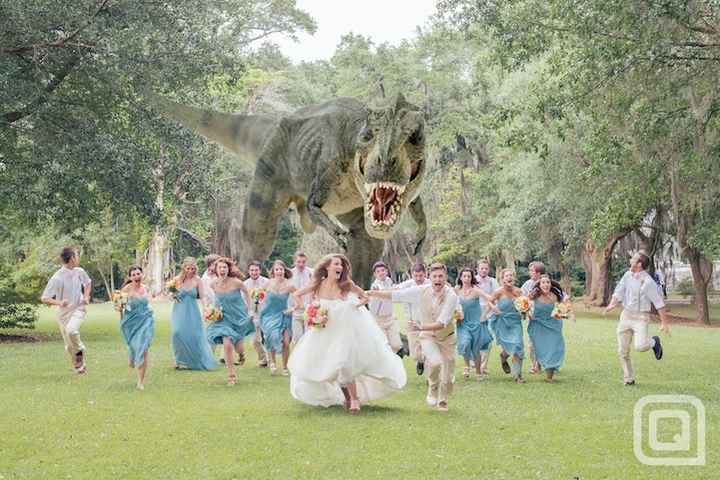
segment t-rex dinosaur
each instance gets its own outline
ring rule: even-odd
[[[392,238],[408,210],[418,226],[418,239],[414,252],[419,255],[426,234],[427,224],[419,192],[426,170],[424,118],[419,108],[407,102],[401,94],[382,107],[371,108],[352,98],[340,98],[300,109],[279,119],[257,115],[228,114],[184,106],[150,94],[150,99],[164,114],[234,152],[241,160],[255,163],[255,170],[241,225],[239,260],[241,265],[255,259],[264,260],[271,251],[280,218],[294,203],[304,232],[312,233],[318,224],[327,231],[347,254],[353,265],[353,277],[366,288],[369,284],[372,264],[382,256],[384,240]]]

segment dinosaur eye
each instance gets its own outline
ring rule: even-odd
[[[419,128],[412,133],[408,139],[409,143],[415,146],[418,146],[423,143],[424,139],[422,129]]]

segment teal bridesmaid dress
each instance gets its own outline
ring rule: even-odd
[[[254,334],[255,328],[252,320],[248,314],[246,302],[241,290],[238,289],[227,292],[215,292],[216,306],[222,309],[223,314],[221,320],[210,323],[207,329],[207,339],[212,344],[223,344],[223,337],[228,337],[233,345],[247,337]]]
[[[555,305],[554,303],[545,303],[534,301],[534,317],[529,321],[528,330],[529,336],[534,346],[536,359],[544,369],[558,369],[561,365],[564,359],[565,349],[565,344],[562,332],[563,326],[563,321],[556,319],[551,315]]]
[[[120,326],[121,331],[129,350],[129,358],[132,365],[136,367],[142,364],[144,360],[144,355],[150,346],[154,337],[155,323],[154,314],[146,297],[130,297],[127,306],[123,311]]]
[[[263,344],[266,350],[272,352],[283,352],[283,333],[286,331],[290,332],[292,321],[292,316],[283,313],[288,307],[289,292],[281,294],[268,291],[260,313],[260,325],[263,335]]]
[[[496,303],[500,313],[493,313],[489,321],[489,326],[494,334],[497,343],[510,355],[515,354],[522,359],[524,350],[522,322],[521,314],[517,311],[514,305],[514,300],[504,297]]]
[[[463,311],[463,320],[457,324],[457,348],[458,354],[462,356],[467,360],[475,359],[483,351],[488,350],[492,339],[488,326],[487,321],[481,322],[482,312],[482,307],[477,298],[466,299],[459,295],[459,300]]]
[[[205,335],[201,313],[197,302],[198,292],[196,287],[191,289],[179,289],[177,295],[177,301],[173,306],[171,319],[172,329],[172,345],[176,362],[180,366],[194,370],[210,370],[216,368],[217,364]]]

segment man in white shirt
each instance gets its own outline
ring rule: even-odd
[[[635,378],[630,358],[630,347],[633,343],[635,351],[647,351],[652,349],[657,360],[662,359],[663,351],[659,336],[648,337],[648,327],[652,305],[656,308],[661,320],[660,332],[669,333],[665,303],[653,279],[645,270],[649,264],[649,257],[640,252],[633,255],[630,261],[630,270],[625,273],[615,289],[611,301],[605,311],[608,312],[621,302],[623,308],[617,328],[618,347],[624,374],[624,385],[635,385]]]
[[[307,260],[307,255],[303,252],[299,251],[294,254],[294,266],[291,270],[292,272],[291,283],[299,290],[304,289],[312,284],[313,270],[306,266]],[[296,344],[305,332],[304,311],[293,311],[292,338],[292,343]],[[303,296],[303,307],[306,307],[311,301],[311,294]],[[294,301],[292,297],[289,300],[289,307],[294,307]]]
[[[444,264],[435,263],[430,266],[430,286],[415,286],[400,290],[385,291],[373,290],[366,292],[367,296],[389,300],[399,303],[409,303],[420,310],[420,322],[411,319],[408,323],[409,330],[418,331],[423,353],[428,370],[428,393],[426,399],[427,403],[441,411],[449,410],[448,397],[451,392],[456,352],[455,353],[456,342],[454,314],[458,303],[457,295],[447,282],[447,269]]]
[[[258,361],[257,366],[263,368],[268,366],[267,355],[262,343],[262,334],[259,322],[259,303],[255,304],[251,298],[251,303],[248,307],[249,312],[255,326],[255,334],[253,340],[253,346],[257,353]],[[265,285],[269,282],[268,278],[260,275],[262,264],[257,261],[252,261],[248,267],[248,271],[249,277],[243,282],[249,291],[256,288],[265,288]]]
[[[79,255],[73,247],[64,247],[60,255],[63,265],[50,279],[41,296],[41,301],[48,305],[59,306],[58,321],[59,328],[65,344],[65,349],[70,356],[73,367],[78,374],[86,374],[85,353],[86,348],[80,338],[80,327],[85,319],[86,307],[90,302],[91,286],[91,280],[85,270],[79,267]]]
[[[410,353],[416,362],[416,371],[417,375],[422,375],[424,371],[424,359],[418,331],[413,330],[407,332]],[[424,264],[419,263],[414,265],[411,270],[412,278],[396,285],[394,288],[400,290],[416,286],[423,286],[430,285],[430,281],[426,278],[427,276],[426,268]],[[410,303],[404,303],[405,313],[405,317],[408,321],[413,319],[417,324],[421,321],[419,308],[415,307]]]
[[[375,298],[370,298],[368,308],[375,318],[376,322],[386,336],[389,344],[393,352],[397,353],[401,351],[403,347],[398,326],[394,314],[392,301]],[[373,266],[373,273],[375,278],[371,286],[371,290],[389,290],[393,288],[393,282],[388,276],[388,270],[386,264],[381,261],[377,261]]]
[[[497,280],[493,277],[489,277],[490,267],[489,261],[485,259],[482,259],[477,262],[477,273],[476,277],[477,283],[476,287],[480,289],[488,295],[492,295],[500,286]],[[480,351],[481,361],[481,372],[487,374],[488,370],[489,356],[489,350]],[[482,295],[477,297],[482,309],[482,319],[487,322],[487,305]]]
[[[530,277],[521,287],[524,296],[529,296],[542,275],[546,273],[545,265],[539,261],[533,261],[528,264],[528,269]],[[541,369],[540,366],[535,357],[534,347],[531,340],[528,335],[527,343],[529,356],[532,362],[531,373],[535,374],[540,373]]]
[[[217,279],[215,268],[215,263],[220,257],[220,255],[214,254],[208,254],[204,260],[206,268],[205,272],[201,276],[205,293],[205,301],[206,305],[212,305],[215,301],[215,295],[212,286],[213,282]]]

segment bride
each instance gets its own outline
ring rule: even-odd
[[[296,310],[302,308],[302,297],[310,293],[313,300],[328,312],[328,320],[325,328],[311,329],[302,336],[292,353],[289,360],[291,394],[296,399],[312,405],[330,406],[342,404],[352,413],[360,412],[360,404],[389,395],[401,389],[406,384],[406,372],[401,359],[392,352],[384,333],[380,330],[369,311],[360,307],[368,301],[363,292],[351,279],[351,265],[343,254],[331,254],[323,258],[314,270],[312,285],[294,293]]]

